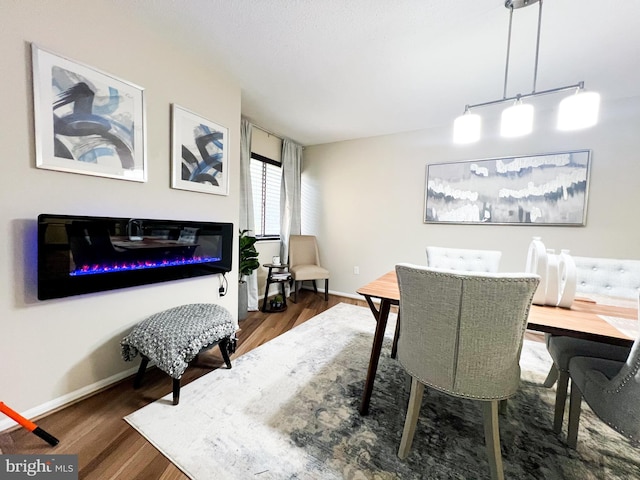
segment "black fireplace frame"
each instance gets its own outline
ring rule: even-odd
[[[232,223],[111,217],[40,214],[38,220],[38,300],[46,300],[215,274],[224,274],[232,270],[234,228]]]

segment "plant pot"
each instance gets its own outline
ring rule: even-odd
[[[238,320],[243,320],[247,318],[248,314],[248,287],[246,281],[240,281],[238,285]]]

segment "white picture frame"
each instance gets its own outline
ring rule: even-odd
[[[229,141],[228,129],[180,106],[172,103],[172,180],[171,184],[172,188],[204,193],[222,195],[228,195],[229,183],[229,163],[228,159]]]
[[[37,168],[141,182],[147,182],[146,138],[144,89],[131,83],[83,64],[55,54],[32,44],[32,55],[36,164]]]

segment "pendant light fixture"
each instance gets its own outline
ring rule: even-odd
[[[533,105],[527,102],[535,97],[545,95],[574,90],[574,94],[566,98],[561,102],[559,107],[557,128],[561,130],[575,130],[593,126],[597,122],[600,98],[596,92],[584,92],[584,82],[580,80],[577,84],[540,91],[536,91],[543,0],[506,0],[504,6],[510,10],[503,95],[501,99],[465,106],[464,114],[455,120],[453,137],[454,143],[471,143],[480,139],[481,133],[481,117],[471,111],[476,108],[503,103],[513,103],[502,112],[500,133],[505,137],[517,137],[531,133],[533,127],[534,109]],[[513,13],[515,9],[526,7],[535,3],[539,5],[535,60],[534,69],[533,88],[531,93],[523,94],[507,97],[507,89]]]

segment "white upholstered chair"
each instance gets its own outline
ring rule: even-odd
[[[498,272],[500,260],[502,255],[501,251],[468,249],[463,249],[430,246],[426,247],[427,263],[428,267],[458,271],[489,272]]]
[[[569,337],[546,334],[545,339],[548,350],[554,362],[544,385],[550,388],[557,380],[553,428],[555,433],[560,433],[562,429],[570,374],[569,369],[570,362],[573,357],[583,356],[598,358],[620,362],[625,362],[630,353],[630,347],[610,345],[599,342]],[[608,296],[633,299],[637,298],[640,285],[640,261],[604,258],[580,257],[574,256],[577,280],[576,295],[604,295]]]
[[[291,273],[294,284],[294,302],[297,301],[297,294],[300,287],[304,281],[312,281],[315,293],[317,291],[316,280],[320,280],[324,279],[325,301],[328,300],[329,271],[320,264],[319,252],[316,237],[311,235],[291,235],[289,241],[289,272]]]
[[[504,479],[500,449],[498,417],[498,402],[514,395],[519,387],[520,379],[519,360],[530,306],[540,278],[533,274],[462,273],[400,263],[396,268],[400,293],[400,309],[402,316],[397,354],[399,362],[412,378],[409,402],[398,456],[403,459],[408,455],[414,435],[425,385],[449,395],[480,401],[484,404],[484,433],[492,479]]]
[[[595,414],[604,422],[615,430],[638,444],[640,440],[640,336],[637,337],[625,363],[607,359],[588,357],[573,357],[569,363],[569,373],[571,380],[571,391],[567,443],[572,448],[576,448],[582,397]]]

